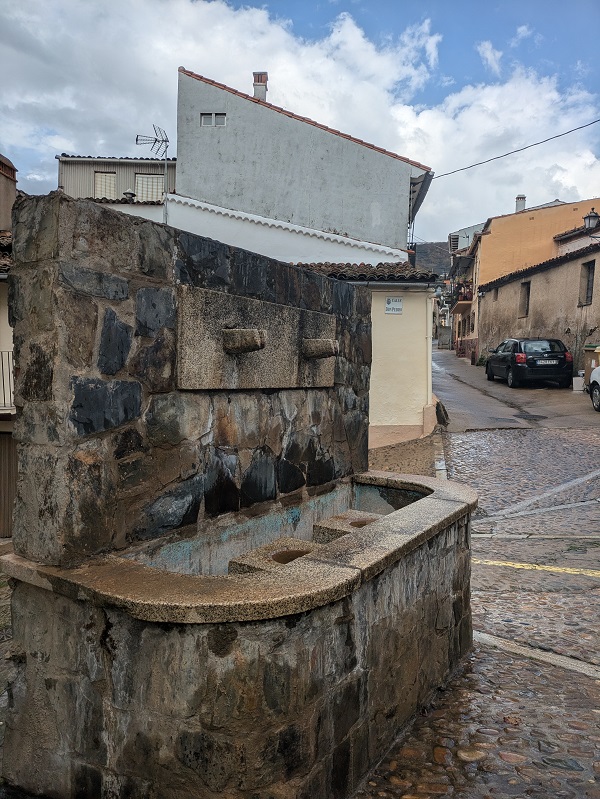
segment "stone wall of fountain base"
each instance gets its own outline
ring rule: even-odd
[[[14,594],[14,668],[4,760],[4,779],[31,792],[52,797],[142,797],[149,799],[186,799],[196,797],[263,799],[348,797],[410,719],[445,681],[471,646],[469,516],[474,503],[471,491],[451,483],[420,478],[432,493],[361,528],[271,570],[209,577],[165,573],[125,558],[112,558],[77,569],[36,567],[15,555],[4,558],[4,569],[18,579]],[[368,473],[363,479],[402,483],[402,477]]]

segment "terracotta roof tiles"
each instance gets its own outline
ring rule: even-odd
[[[421,271],[407,262],[401,263],[380,263],[376,265],[363,263],[357,264],[343,264],[327,262],[323,263],[301,263],[297,265],[310,270],[319,272],[333,278],[341,280],[372,282],[429,283],[438,280],[438,275],[432,272]]]
[[[540,263],[517,270],[488,282],[479,286],[479,289],[486,291],[514,280],[519,280],[528,275],[538,272],[542,272],[596,252],[600,251],[600,243],[595,244],[593,243],[580,249],[557,256]]]
[[[117,156],[102,156],[80,155],[71,155],[66,153],[62,153],[55,156],[56,159],[93,160],[109,161],[113,160],[122,161],[152,161],[164,163],[164,159],[153,157],[139,157]],[[176,157],[166,159],[169,163],[177,161]]]

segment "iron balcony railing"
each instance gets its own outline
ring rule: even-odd
[[[14,382],[13,359],[13,351],[0,351],[0,409],[14,409]]]

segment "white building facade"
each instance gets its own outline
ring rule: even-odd
[[[231,210],[241,211],[323,232],[406,250],[409,227],[433,177],[429,167],[293,114],[260,98],[266,94],[266,73],[255,73],[255,87],[262,89],[253,97],[179,67],[177,194]],[[257,84],[257,76],[265,77]]]

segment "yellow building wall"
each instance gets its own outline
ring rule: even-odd
[[[479,273],[477,283],[481,285],[512,272],[549,260],[557,255],[557,246],[553,239],[555,235],[583,226],[583,218],[594,206],[597,210],[600,206],[600,198],[525,211],[492,219],[488,233],[482,235],[479,252]]]
[[[372,292],[372,365],[370,389],[370,426],[403,426],[423,428],[425,408],[432,404],[431,383],[431,366],[432,304],[431,293],[424,291],[401,291],[381,289]],[[402,314],[385,314],[387,298],[400,298],[402,302]]]

